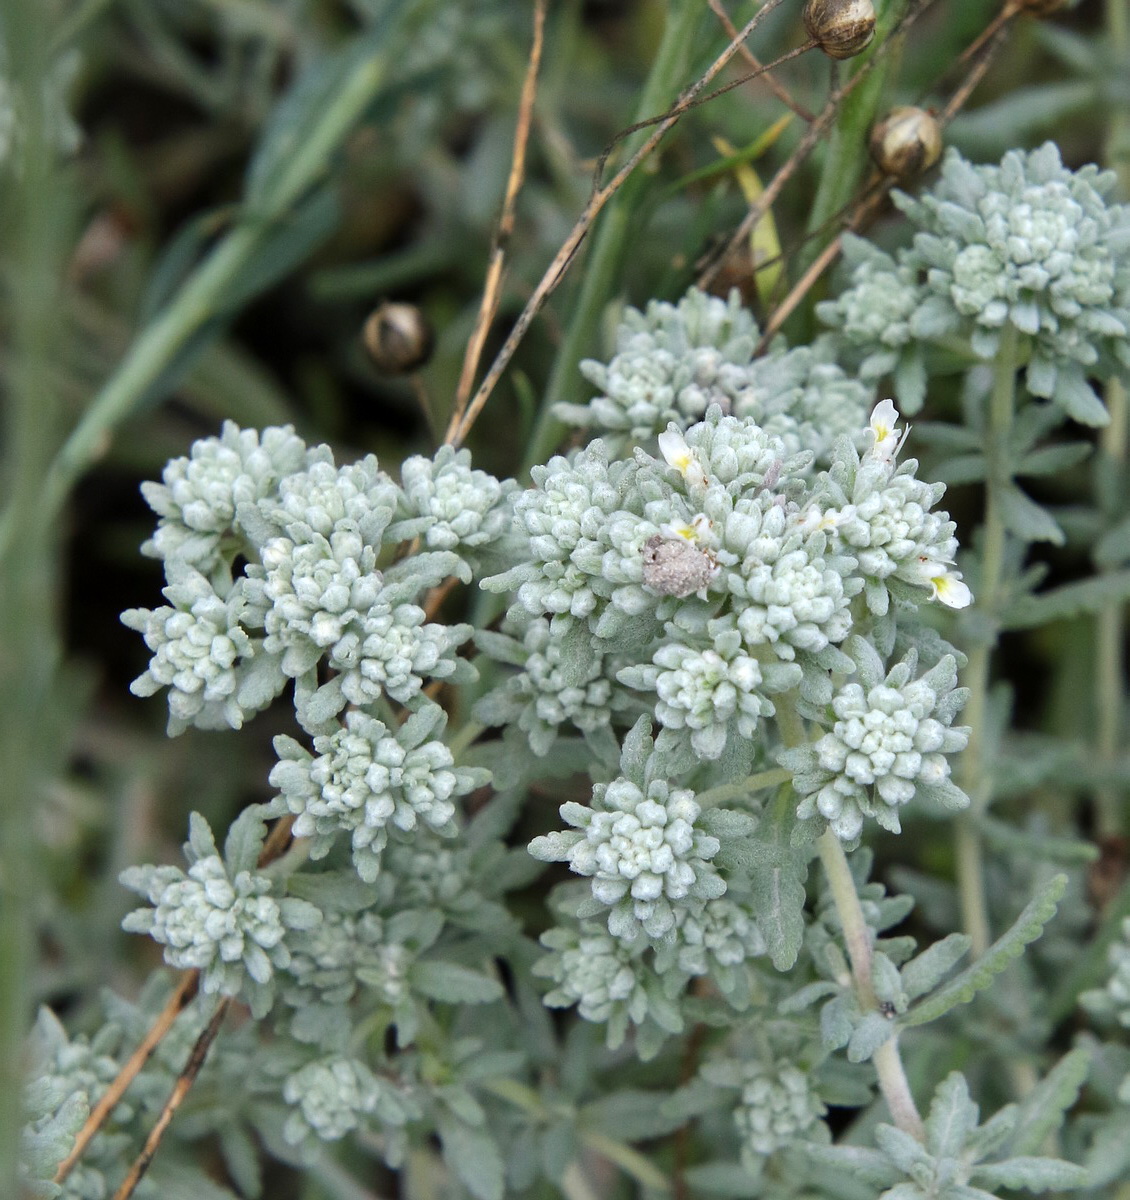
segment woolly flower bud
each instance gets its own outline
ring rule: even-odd
[[[649,937],[662,938],[675,926],[675,906],[722,895],[726,885],[710,862],[720,848],[718,839],[703,832],[696,824],[701,811],[690,789],[673,789],[664,778],[640,784],[622,776],[610,783],[594,786],[592,808],[571,801],[561,806],[561,817],[578,831],[558,833],[537,838],[528,847],[532,856],[547,861],[566,861],[575,873],[592,878],[592,897],[612,909],[608,928],[615,935],[631,942],[643,930]]]
[[[629,1024],[641,1030],[635,1049],[642,1057],[646,1057],[643,1033],[655,1035],[655,1023],[665,1032],[676,1033],[682,1029],[682,1019],[676,1006],[663,996],[645,956],[647,943],[643,938],[629,945],[611,935],[605,927],[589,920],[578,926],[553,927],[542,934],[540,942],[551,952],[534,964],[533,974],[551,979],[556,986],[545,995],[544,1002],[549,1007],[576,1007],[585,1020],[607,1024],[606,1043],[613,1050],[622,1044]],[[653,1055],[662,1037],[649,1037]]]
[[[270,894],[271,880],[250,869],[232,873],[217,853],[211,853],[192,862],[187,873],[174,866],[129,868],[120,876],[123,885],[148,899],[152,907],[135,910],[122,921],[124,930],[148,934],[165,947],[164,958],[171,967],[199,969],[204,993],[239,994],[249,981],[262,987],[271,983],[275,972],[288,966],[291,957],[284,939],[288,928],[310,928],[321,918],[316,908],[294,899],[276,900]]]
[[[710,973],[725,978],[728,969],[766,953],[766,942],[750,910],[725,896],[691,907],[678,909],[674,943],[679,968],[690,975],[698,976]]]
[[[561,420],[614,435],[620,443],[634,444],[648,441],[672,422],[682,427],[702,418],[711,404],[718,404],[728,412],[747,383],[746,371],[758,337],[758,330],[735,289],[725,301],[692,288],[677,305],[654,300],[644,313],[630,308],[625,311],[616,339],[617,352],[607,366],[587,359],[580,369],[602,392],[587,405],[558,404],[554,412]]]
[[[264,707],[280,689],[284,681],[260,643],[254,642],[243,626],[248,619],[247,591],[238,583],[223,600],[206,578],[193,568],[175,559],[168,564],[170,583],[162,592],[172,604],[154,609],[129,609],[121,615],[123,624],[142,633],[147,646],[154,653],[147,670],[131,684],[131,691],[140,697],[152,696],[162,688],[168,688],[169,735],[176,735],[191,725],[204,729],[240,728],[246,717]],[[250,680],[248,662],[258,655],[257,676]]]
[[[828,358],[826,345],[785,350],[775,349],[750,363],[747,386],[734,403],[733,416],[752,421],[768,434],[780,439],[786,454],[794,455],[807,450],[814,454],[817,465],[824,466],[837,439],[845,434],[854,438],[865,421],[872,391]]]
[[[745,1066],[740,1105],[734,1112],[734,1121],[743,1140],[743,1157],[747,1155],[752,1158],[771,1154],[793,1139],[804,1135],[826,1112],[826,1106],[811,1089],[808,1073],[789,1063],[777,1062],[768,1065],[754,1062]]]
[[[337,531],[356,536],[375,549],[379,548],[382,535],[401,499],[401,492],[393,480],[379,468],[376,457],[370,455],[352,464],[337,468],[327,450],[321,446],[323,457],[305,469],[280,480],[277,496],[261,503],[258,508],[279,534],[286,533],[297,523],[292,535],[296,541],[307,540],[312,532],[331,540]]]
[[[946,756],[966,747],[969,729],[950,725],[966,698],[968,690],[956,687],[956,662],[948,654],[920,678],[913,678],[918,656],[912,651],[883,677],[879,655],[858,637],[851,645],[863,682],[847,682],[835,693],[831,706],[836,718],[833,728],[813,745],[781,753],[780,761],[795,771],[794,788],[803,799],[797,811],[801,819],[825,819],[838,838],[850,843],[860,836],[865,815],[892,832],[900,832],[898,809],[922,792],[946,808],[964,808],[969,800],[950,780],[950,767]]]
[[[403,510],[408,519],[416,518],[428,548],[453,551],[459,547],[474,548],[499,540],[510,528],[512,516],[508,498],[517,486],[512,480],[502,483],[484,471],[472,469],[470,452],[443,445],[432,459],[416,456],[407,459],[402,468],[401,477],[406,501]]]
[[[198,440],[192,445],[189,456],[172,459],[163,470],[162,483],[142,483],[142,492],[148,504],[161,517],[155,535],[141,547],[144,554],[165,559],[178,558],[208,574],[219,562],[225,538],[235,534],[232,552],[240,548],[242,533],[235,515],[238,505],[258,502],[272,493],[282,478],[306,466],[308,451],[291,426],[266,428],[262,432],[240,429],[234,422],[226,421],[220,436]]]
[[[420,724],[403,726],[394,736],[382,722],[354,709],[346,713],[345,725],[329,735],[314,737],[315,758],[291,737],[277,736],[274,746],[280,760],[270,773],[270,783],[283,793],[272,811],[296,813],[294,834],[312,838],[311,854],[314,859],[325,856],[340,832],[350,833],[355,867],[364,880],[375,880],[391,827],[411,832],[420,821],[440,832],[453,834],[454,798],[483,783],[483,773],[455,766],[450,750],[439,740],[424,741],[417,735]]]
[[[656,717],[665,730],[686,731],[695,754],[711,760],[721,755],[730,736],[751,739],[761,717],[774,714],[773,704],[766,696],[761,664],[745,652],[741,634],[730,618],[722,618],[711,622],[707,629],[708,645],[700,648],[669,639],[655,649],[651,665],[624,667],[617,678],[632,687],[653,690],[657,695]],[[672,638],[678,635],[674,626],[668,632]]]
[[[297,1007],[313,1004],[335,1005],[346,1003],[360,990],[393,1008],[403,1003],[410,993],[408,973],[415,958],[414,950],[394,939],[388,923],[373,911],[356,914],[332,912],[324,914],[323,921],[312,930],[294,935],[288,942],[291,950],[291,961],[286,973],[291,983],[283,988],[282,999]]]
[[[338,677],[332,683],[338,712],[346,701],[363,706],[385,694],[404,704],[420,693],[425,675],[446,679],[460,669],[453,652],[471,631],[464,624],[450,627],[426,623],[426,612],[415,604],[397,602],[404,594],[403,585],[386,586],[382,572],[376,568],[376,551],[350,521],[343,521],[328,537],[308,529],[301,542],[284,536],[269,540],[261,551],[262,564],[247,567],[247,594],[265,610],[266,650],[281,657],[281,671],[294,678],[305,675],[325,656]]]
[[[365,1116],[373,1112],[378,1103],[379,1081],[365,1065],[355,1060],[339,1057],[310,1063],[288,1077],[283,1086],[283,1099],[298,1108],[288,1118],[284,1131],[286,1142],[298,1144],[311,1132],[322,1141],[336,1141],[361,1124]]]

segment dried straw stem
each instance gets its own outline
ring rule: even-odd
[[[179,1015],[196,996],[199,980],[199,971],[192,970],[184,973],[177,987],[142,1041],[123,1065],[107,1090],[91,1110],[68,1154],[58,1166],[54,1179],[54,1183],[62,1183],[77,1163],[93,1138],[133,1081],[148,1061]]]
[[[145,1142],[142,1150],[133,1163],[123,1182],[114,1196],[114,1200],[128,1200],[147,1171],[174,1114],[184,1100],[204,1063],[208,1052],[217,1035],[231,1005],[231,998],[225,997],[218,1004],[211,1018],[194,1045],[188,1059]]]
[[[640,163],[648,156],[666,133],[730,60],[757,25],[782,0],[767,0],[698,81],[684,92],[673,107],[657,121],[656,128],[606,185],[596,186],[584,210],[535,288],[470,404],[459,428],[449,442],[458,446],[466,437],[536,315],[557,286],[599,213]],[[607,151],[598,167],[598,171],[603,167]],[[762,69],[767,71],[778,64],[773,63]]]
[[[770,73],[764,73],[762,80],[773,94],[794,113],[807,123],[816,120],[815,115],[793,97],[786,87]],[[717,17],[728,37],[732,39],[738,37],[738,32],[720,0],[708,0],[711,9]],[[755,72],[764,72],[764,65],[743,42],[739,48],[739,54]]]
[[[897,181],[889,177],[876,179],[873,175],[850,208],[842,230],[823,250],[772,313],[756,351],[759,355],[841,251],[844,232],[854,232],[865,226],[881,208],[884,200]],[[994,57],[1007,36],[1006,24],[1016,10],[1007,8],[972,45],[983,51],[938,116],[939,122],[943,127],[952,121],[986,74]],[[971,56],[967,50],[961,57],[961,61],[968,61]]]
[[[523,182],[528,141],[544,39],[547,0],[535,0],[533,40],[521,93],[511,164],[500,218],[490,256],[481,304],[466,350],[457,387],[454,408],[445,436],[445,443],[456,444],[462,440],[459,432],[472,390],[487,335],[498,309],[507,248],[514,228],[517,198]]]

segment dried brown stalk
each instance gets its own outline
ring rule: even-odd
[[[762,80],[772,93],[793,112],[807,123],[816,120],[815,115],[793,98],[788,89],[770,73],[764,73]],[[722,0],[708,0],[710,7],[717,17],[728,37],[735,39],[739,33],[722,4]],[[764,65],[743,42],[737,52],[755,72],[764,72]]]
[[[517,197],[523,182],[526,154],[544,38],[546,0],[535,0],[533,39],[521,92],[512,158],[501,215],[491,251],[481,304],[466,350],[456,391],[454,408],[445,436],[445,443],[454,444],[461,440],[459,431],[471,394],[486,338],[499,306],[506,253],[515,223]]]
[[[560,281],[600,211],[709,83],[721,71],[760,22],[782,0],[767,0],[701,77],[681,95],[674,106],[658,122],[654,130],[606,185],[595,187],[588,203],[536,287],[478,389],[451,443],[458,446],[466,437],[533,320]],[[770,64],[764,70],[768,70],[777,64]]]
[[[192,970],[184,973],[177,987],[142,1041],[124,1064],[107,1090],[92,1109],[77,1136],[71,1150],[58,1166],[53,1182],[61,1183],[70,1173],[108,1116],[152,1055],[179,1015],[196,996],[199,980],[199,971]]]
[[[140,1153],[133,1163],[123,1182],[115,1194],[113,1200],[128,1200],[145,1174],[176,1111],[184,1100],[204,1063],[208,1052],[217,1035],[231,1005],[231,997],[225,997],[218,1004],[211,1018],[198,1038]]]

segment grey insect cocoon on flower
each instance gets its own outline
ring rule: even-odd
[[[678,538],[668,539],[657,533],[645,543],[643,559],[643,583],[661,594],[684,598],[705,588],[717,573],[719,568],[713,556],[690,542]]]

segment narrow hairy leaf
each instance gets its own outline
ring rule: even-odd
[[[1025,908],[1011,928],[989,948],[981,958],[902,1016],[900,1023],[907,1028],[936,1020],[954,1007],[968,1002],[1023,952],[1024,947],[1036,939],[1054,916],[1067,885],[1067,877],[1061,874],[1053,877]]]
[[[1054,621],[1095,613],[1112,604],[1120,603],[1130,598],[1130,570],[1122,570],[1049,589],[1039,595],[1022,597],[1013,603],[1003,615],[1004,628],[1012,630],[1035,628]]]

